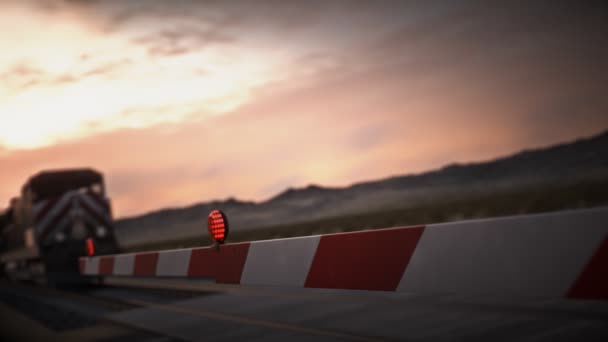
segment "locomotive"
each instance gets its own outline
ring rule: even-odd
[[[93,253],[97,255],[118,253],[119,249],[114,233],[110,201],[106,196],[103,176],[98,170],[83,169],[49,170],[33,175],[22,187],[20,197],[11,199],[9,206],[4,212],[0,213],[0,273],[11,279],[26,280],[53,285],[84,282],[83,278],[79,276],[78,258]]]

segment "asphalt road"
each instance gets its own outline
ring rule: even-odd
[[[190,286],[217,292],[169,302],[161,302],[144,298],[123,289],[122,293],[106,289],[95,294],[118,298],[142,307],[107,315],[110,320],[187,341],[306,341],[310,340],[333,341],[568,341],[576,340],[608,341],[608,302],[563,300],[532,298],[507,298],[447,295],[441,296],[423,296],[405,293],[266,287],[222,286],[201,282]]]
[[[22,319],[11,327],[14,336],[16,326],[28,330],[29,337],[40,340],[44,339],[114,341],[397,341],[608,341],[608,302],[447,295],[439,296],[424,296],[404,293],[270,287],[221,286],[205,281],[183,283],[195,291],[155,290],[121,286],[107,286],[74,293],[56,292],[28,287],[2,286],[3,304],[0,309],[12,307],[18,314],[11,314],[13,320]],[[161,280],[153,281],[143,279],[139,285],[180,287],[175,283]],[[3,334],[9,320],[3,319]],[[31,322],[23,323],[26,318]]]
[[[37,286],[0,281],[0,341],[105,341],[124,342],[131,341],[170,342],[176,340],[160,334],[116,323],[106,320],[105,316],[111,313],[129,310],[138,306],[118,301],[112,301],[90,295],[93,291],[84,288],[68,291],[59,291]]]

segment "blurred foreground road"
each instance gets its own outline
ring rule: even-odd
[[[534,298],[504,298],[476,296],[423,296],[404,293],[268,287],[221,286],[202,281],[198,283],[184,282],[188,287],[218,292],[188,299],[162,303],[140,298],[126,290],[121,294],[115,291],[108,295],[144,306],[140,308],[109,314],[110,320],[174,338],[190,341],[305,341],[309,340],[384,341],[568,341],[576,340],[608,341],[608,302],[594,301],[553,300]]]
[[[13,322],[9,330],[5,325],[1,330],[3,339],[7,330],[14,336],[37,340],[154,341],[427,341],[608,341],[608,302],[450,295],[426,296],[405,293],[251,286],[247,287],[214,284],[208,281],[178,281],[159,279],[140,279],[136,282],[126,279],[107,279],[111,285],[75,292],[66,292],[3,284],[1,294],[5,307],[17,307],[20,316],[29,316],[30,323],[23,323],[28,317],[3,318],[4,323]],[[171,286],[172,290],[147,290],[140,286],[144,285],[154,287]],[[13,314],[5,310],[3,314]]]

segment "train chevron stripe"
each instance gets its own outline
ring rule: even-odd
[[[94,194],[86,194],[86,198],[91,200],[96,203],[95,206],[99,208],[100,208],[101,212],[108,212],[108,214],[111,210],[108,200],[104,199],[102,196]]]
[[[36,230],[42,242],[50,243],[54,238],[53,234],[57,232],[65,231],[72,219],[68,213],[72,209],[82,210],[84,214],[82,217],[87,224],[87,229],[93,229],[98,226],[112,227],[112,222],[110,214],[108,210],[109,206],[106,199],[100,198],[94,194],[81,193],[72,191],[65,194],[63,196],[45,201],[36,205],[34,209]]]
[[[69,218],[68,213],[70,210],[72,205],[71,202],[67,202],[66,204],[60,207],[58,206],[52,209],[58,208],[56,213],[48,223],[47,225],[40,227],[39,225],[40,233],[40,241],[47,241],[47,238],[50,238],[52,232],[59,230],[65,222],[68,222]]]
[[[71,205],[71,200],[74,193],[68,192],[58,199],[59,200],[50,201],[49,206],[50,206],[45,213],[40,212],[39,218],[37,217],[36,227],[39,233],[43,233],[46,229],[56,218],[61,212]]]
[[[81,199],[80,204],[81,208],[89,215],[84,215],[87,221],[92,222],[90,221],[95,221],[95,225],[102,225],[107,227],[111,226],[110,219],[107,215],[102,212],[100,212],[92,207],[91,207],[89,203]]]
[[[58,199],[54,198],[45,201],[39,204],[34,207],[34,213],[35,221],[38,222],[42,220],[46,215],[50,209],[54,206]]]
[[[53,241],[54,237],[52,233],[57,232],[65,232],[71,223],[71,219],[69,215],[62,214],[58,216],[58,223],[53,224],[51,228],[46,229],[41,237],[41,241],[45,243],[50,243]],[[65,208],[69,210],[69,206]]]
[[[79,198],[81,206],[101,224],[107,226],[111,226],[110,221],[109,213],[107,210],[107,205],[100,204],[100,200],[97,196],[90,194],[83,194],[77,198]]]
[[[597,299],[608,299],[608,207],[589,209],[408,227],[230,244],[218,248],[210,247],[80,258],[81,274],[88,275],[181,277],[213,277],[219,283],[394,291],[428,294],[454,293],[468,295],[478,294]]]

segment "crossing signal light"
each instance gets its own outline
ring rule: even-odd
[[[208,217],[208,230],[211,238],[218,244],[223,244],[227,237],[229,231],[229,227],[226,215],[222,211],[218,210],[213,210]]]

